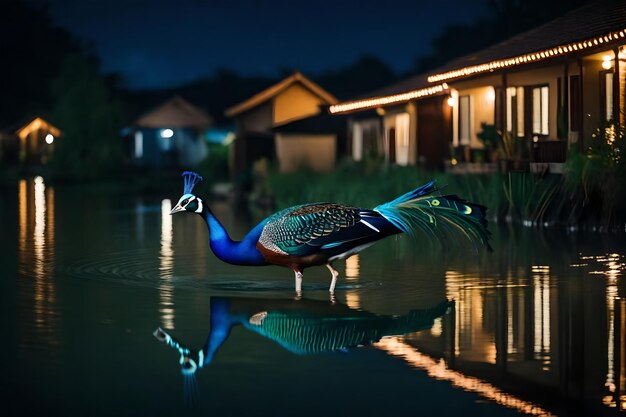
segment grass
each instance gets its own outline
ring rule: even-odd
[[[529,173],[518,173],[453,175],[441,172],[428,172],[419,170],[414,167],[401,167],[371,160],[358,162],[344,161],[333,172],[326,174],[317,174],[304,170],[289,174],[271,173],[264,184],[265,191],[271,195],[276,209],[309,202],[330,201],[364,207],[372,207],[392,199],[431,180],[435,180],[444,194],[457,194],[467,200],[487,206],[489,221],[518,223],[539,227],[558,225],[580,227],[600,227],[606,229],[622,224],[626,219],[618,203],[605,203],[614,200],[608,189],[600,189],[596,180],[592,193],[597,197],[597,201],[589,200],[589,182],[576,184],[575,176],[580,174],[572,167],[568,167],[569,173],[565,175],[540,175]],[[611,177],[613,187],[615,183],[622,184],[625,180]]]

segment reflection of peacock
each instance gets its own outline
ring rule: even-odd
[[[444,315],[453,304],[445,300],[432,308],[424,310],[412,310],[404,315],[392,316],[380,315],[365,311],[352,309],[345,305],[324,301],[303,299],[299,300],[211,297],[211,327],[204,347],[199,350],[193,350],[187,347],[160,328],[154,332],[155,337],[178,351],[183,372],[189,374],[210,363],[218,350],[227,339],[233,326],[240,324],[249,330],[253,331],[275,342],[292,353],[302,355],[342,351],[363,345],[368,345],[379,341],[382,337],[394,335],[403,335],[431,328],[435,319]]]
[[[490,234],[486,228],[485,207],[465,201],[453,195],[438,196],[433,181],[371,210],[333,203],[317,203],[301,205],[288,208],[271,215],[256,226],[239,242],[234,242],[203,200],[192,193],[194,186],[203,179],[196,173],[184,172],[184,193],[170,214],[185,211],[198,213],[207,222],[210,233],[210,246],[218,258],[230,264],[257,266],[273,264],[291,268],[295,273],[296,293],[301,292],[303,270],[308,266],[326,265],[332,275],[329,292],[334,293],[338,273],[332,266],[333,261],[346,258],[363,250],[381,239],[394,234],[405,233],[411,235],[419,229],[430,236],[441,236],[450,231],[456,230],[476,244],[489,245]]]

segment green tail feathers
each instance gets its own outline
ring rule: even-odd
[[[478,204],[468,202],[454,195],[433,196],[432,194],[438,191],[433,181],[390,202],[378,206],[373,209],[378,212],[404,233],[414,236],[416,231],[421,231],[430,236],[441,239],[448,234],[460,233],[468,238],[475,246],[484,245],[491,251],[492,249],[489,243],[491,235],[487,228],[487,222],[485,217],[486,207]]]

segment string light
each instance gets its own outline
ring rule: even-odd
[[[492,61],[482,64],[470,66],[441,73],[428,76],[427,80],[432,83],[481,73],[493,71],[497,69],[510,67],[521,63],[533,62],[542,60],[549,58],[566,54],[570,52],[579,50],[588,49],[603,43],[613,40],[622,39],[626,37],[626,28],[619,31],[612,32],[606,35],[571,44],[561,45],[543,50],[505,59]]]
[[[343,113],[358,110],[377,107],[402,102],[409,101],[413,99],[429,96],[441,93],[447,90],[449,86],[445,83],[443,83],[432,87],[424,88],[394,95],[384,96],[352,101],[330,106],[329,110],[331,114]]]

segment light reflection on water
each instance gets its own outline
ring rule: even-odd
[[[55,261],[55,213],[54,188],[46,188],[43,177],[37,177],[32,180],[20,180],[18,187],[18,263],[22,276],[21,286],[27,289],[26,293],[32,297],[32,308],[23,312],[33,315],[32,324],[35,329],[33,333],[24,332],[26,339],[21,342],[27,344],[36,344],[41,343],[49,345],[58,344],[58,335],[60,319],[57,309],[56,290],[55,282],[51,275]]]
[[[172,220],[172,216],[169,214],[172,208],[170,199],[164,199],[161,204],[161,230],[160,253],[159,260],[160,282],[158,287],[160,296],[160,306],[159,310],[161,314],[161,326],[166,329],[174,329],[174,323],[175,313],[173,297],[174,288],[172,284],[172,280],[174,268],[173,231]]]
[[[446,297],[457,302],[454,311],[449,318],[437,318],[430,330],[409,336],[384,339],[376,347],[461,389],[476,393],[491,401],[530,414],[547,415],[551,412],[490,382],[491,373],[511,375],[537,387],[548,386],[566,398],[588,397],[592,404],[610,408],[626,409],[626,303],[622,278],[626,266],[625,255],[614,251],[575,253],[568,257],[540,257],[530,249],[526,258],[516,258],[519,251],[515,246],[495,252],[484,267],[463,261],[445,263],[439,258],[434,262],[417,254],[408,242],[391,240],[347,260],[338,284],[338,296],[350,309],[393,312],[416,299],[427,301]],[[59,277],[141,285],[154,290],[156,295],[151,307],[162,328],[181,331],[194,305],[203,305],[214,291],[256,294],[290,294],[292,283],[285,271],[268,269],[244,269],[223,265],[210,254],[206,231],[201,221],[194,216],[171,218],[172,200],[139,196],[133,201],[134,209],[106,219],[105,226],[126,238],[131,228],[133,239],[123,244],[105,236],[102,243],[87,241],[82,249],[57,223],[70,227],[57,210],[60,191],[49,186],[40,178],[19,181],[16,203],[20,311],[26,313],[20,320],[20,345],[37,347],[59,345],[63,336],[63,307]],[[326,296],[328,281],[326,269],[305,275],[305,289],[322,298]],[[230,207],[217,205],[218,215],[224,217],[235,238],[241,237],[250,226],[250,220],[240,221],[229,213]],[[589,367],[601,375],[601,380],[588,371]],[[75,246],[62,248],[61,241]],[[214,284],[228,281],[228,286]]]
[[[359,276],[359,253],[346,260],[345,267],[345,277],[346,281],[350,283],[354,282],[358,282]],[[345,295],[346,299],[346,304],[351,308],[356,309],[360,309],[361,306],[360,301],[360,293],[359,289],[351,289],[346,291]]]
[[[411,346],[403,342],[401,338],[395,337],[391,337],[382,340],[375,345],[378,348],[385,351],[390,355],[402,358],[405,361],[411,366],[427,372],[430,377],[439,380],[449,381],[454,386],[469,392],[473,392],[478,394],[482,397],[509,408],[514,409],[524,414],[546,417],[555,416],[553,414],[534,403],[524,400],[514,395],[508,393],[488,382],[475,377],[469,376],[457,371],[450,369],[443,360],[437,361],[431,357],[420,352]]]

